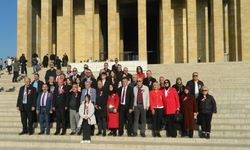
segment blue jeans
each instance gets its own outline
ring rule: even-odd
[[[43,134],[45,132],[45,128],[46,128],[46,132],[49,133],[50,131],[50,121],[49,112],[46,111],[46,107],[40,107],[40,112],[39,116],[40,124],[40,130]]]

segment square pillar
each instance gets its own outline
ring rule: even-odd
[[[160,63],[163,64],[172,64],[175,62],[174,53],[172,45],[171,38],[173,33],[171,32],[172,30],[171,21],[172,15],[171,4],[171,0],[161,0],[160,9]]]
[[[197,63],[198,58],[197,55],[198,51],[197,40],[197,0],[186,0],[187,18],[187,41],[188,59],[188,63]]]
[[[18,0],[17,3],[17,42],[17,56],[18,60],[19,58],[23,53],[30,64],[31,61],[31,17],[32,9],[31,11],[32,5],[31,0]]]
[[[118,33],[119,25],[119,17],[116,15],[120,14],[118,12],[117,0],[107,0],[108,5],[107,3],[108,23],[108,59],[111,60],[111,59],[114,60],[115,58],[119,58],[119,50],[118,43],[120,42],[119,39],[119,31]]]
[[[85,28],[86,40],[85,39],[86,51],[87,53],[85,54],[87,59],[93,59],[94,55],[93,56],[94,52],[94,17],[95,5],[95,1],[93,0],[85,0],[85,22],[86,20],[85,24],[86,24]]]
[[[212,32],[213,38],[213,52],[214,50],[213,55],[214,55],[212,58],[214,62],[223,62],[224,60],[224,34],[223,29],[224,31],[223,22],[223,0],[213,0],[212,2],[211,0],[212,5],[211,10],[212,25],[213,33]]]
[[[67,54],[69,58],[69,62],[73,61],[74,57],[73,40],[74,39],[73,36],[73,0],[63,0],[63,24],[62,24],[64,29],[63,34],[63,40],[64,46],[61,52],[58,56],[62,59],[63,54],[65,53]]]
[[[101,37],[100,30],[101,30],[100,23],[99,7],[99,4],[96,0],[95,6],[94,21],[94,44],[93,59],[96,60],[100,60],[100,35]]]
[[[41,0],[41,57],[42,59],[44,55],[49,54],[49,56],[52,52],[52,0]]]
[[[142,61],[147,61],[147,0],[137,0],[138,14],[138,50],[139,60]]]

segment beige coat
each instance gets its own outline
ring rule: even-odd
[[[143,85],[142,88],[143,95],[142,93],[143,99],[143,103],[144,109],[148,108],[150,106],[149,95],[149,88],[147,86]],[[133,90],[134,94],[134,106],[137,106],[137,98],[138,90],[138,86],[135,86]]]
[[[88,114],[85,114],[84,110],[85,110],[84,106],[85,107],[84,101],[80,106],[79,111],[80,119],[78,123],[78,127],[81,127],[83,120],[84,119],[88,119],[88,124],[91,125],[95,125],[96,123],[96,119],[94,114],[95,110],[94,106],[90,101],[89,106]]]

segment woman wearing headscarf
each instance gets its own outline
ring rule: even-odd
[[[190,89],[189,87],[185,87],[184,90],[184,94],[180,97],[181,113],[183,114],[182,129],[182,137],[189,136],[191,138],[193,138],[193,134],[194,126],[195,122],[194,119],[197,115],[197,106],[196,101],[194,96],[190,94]]]
[[[118,111],[119,103],[119,98],[118,94],[114,88],[113,84],[109,85],[109,94],[107,104],[107,118],[108,128],[111,132],[107,135],[111,136],[114,135],[112,136],[117,136],[117,130],[119,127],[119,115]]]
[[[176,79],[176,83],[171,87],[175,88],[179,96],[180,97],[184,92],[184,90],[185,86],[183,85],[181,77],[179,77]]]

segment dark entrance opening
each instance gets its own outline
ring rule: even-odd
[[[148,1],[147,4],[147,44],[148,62],[150,64],[156,64],[160,63],[160,47],[159,24],[159,0],[155,0],[153,1]]]
[[[137,7],[137,2],[135,1],[130,1],[128,2],[124,1],[119,4],[120,12],[120,21],[121,39],[123,39],[123,60],[138,60],[138,26]]]
[[[101,31],[101,36],[100,41],[101,39],[100,52],[100,60],[103,61],[108,59],[108,34],[107,17],[107,1],[105,0],[103,1],[99,1],[99,6],[100,22],[101,29],[100,33]]]

